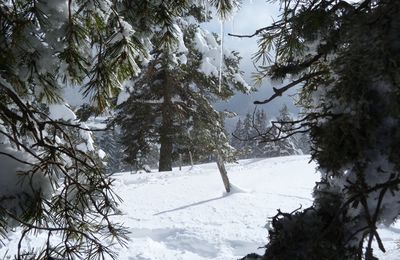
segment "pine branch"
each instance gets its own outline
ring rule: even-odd
[[[274,92],[274,94],[269,98],[265,100],[261,101],[255,101],[254,104],[257,105],[262,104],[266,104],[270,102],[276,98],[280,96],[282,96],[283,93],[292,88],[305,81],[307,81],[315,77],[326,74],[328,73],[325,71],[317,71],[319,72],[310,73],[305,75],[298,79],[293,81],[285,86],[278,89],[277,88],[273,88]]]
[[[258,29],[252,34],[243,35],[239,34],[228,33],[229,36],[240,38],[251,38],[257,36],[262,33],[266,31],[268,32],[269,31],[280,29],[281,27],[284,23],[282,22],[277,22],[273,24],[269,26],[268,26]]]

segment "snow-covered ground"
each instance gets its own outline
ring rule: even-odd
[[[237,164],[226,165],[231,182],[237,187],[229,195],[225,194],[221,179],[215,163],[197,165],[193,167],[183,167],[182,171],[176,170],[166,173],[157,172],[140,174],[120,173],[116,174],[115,190],[124,200],[121,209],[125,214],[120,220],[129,228],[131,239],[127,247],[119,250],[119,260],[178,260],[217,259],[221,260],[238,259],[249,253],[256,252],[262,254],[264,249],[258,249],[267,243],[267,232],[266,225],[268,218],[276,214],[276,209],[289,212],[301,207],[310,206],[312,202],[311,193],[315,182],[319,177],[315,170],[315,163],[308,163],[309,156],[292,156],[279,158],[242,160]],[[399,239],[400,226],[387,228],[380,228],[380,234],[388,253],[379,253],[379,259],[400,259],[400,251],[396,244]],[[10,254],[16,249],[17,240],[12,240],[6,243]],[[4,255],[6,246],[0,249],[0,256]],[[31,245],[36,243],[32,238]]]
[[[227,165],[227,169],[231,182],[243,190],[234,189],[234,193],[227,195],[223,193],[224,187],[216,163],[197,165],[192,168],[186,166],[180,171],[176,169],[170,173],[156,173],[136,175],[121,173],[118,178],[117,190],[124,200],[122,210],[127,213],[125,224],[130,228],[132,240],[128,248],[121,251],[121,259],[236,259],[252,252],[263,252],[257,248],[266,244],[267,231],[265,227],[268,217],[275,214],[277,207],[290,212],[302,205],[308,207],[311,203],[311,191],[314,183],[318,178],[313,164],[307,164],[308,157],[283,157],[274,159],[256,159],[240,161],[240,163]]]

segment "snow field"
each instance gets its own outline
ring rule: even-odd
[[[258,249],[266,244],[267,231],[266,226],[267,218],[276,214],[277,208],[287,211],[292,211],[301,206],[306,207],[312,204],[311,195],[312,188],[318,177],[314,170],[315,164],[306,164],[309,158],[305,156],[297,156],[271,159],[253,159],[241,161],[237,164],[228,164],[227,169],[231,181],[235,186],[231,194],[225,194],[221,178],[215,163],[185,167],[180,171],[176,169],[169,173],[156,173],[133,175],[126,173],[117,174],[116,189],[118,193],[124,200],[121,209],[127,216],[120,218],[130,230],[132,239],[127,248],[120,251],[120,259],[194,259],[236,259],[252,252],[262,253],[264,249]]]
[[[131,240],[127,248],[120,250],[120,259],[133,260],[198,260],[211,259],[220,260],[237,259],[253,252],[263,254],[263,247],[267,242],[267,234],[268,218],[274,216],[278,208],[289,213],[301,206],[305,208],[312,204],[311,193],[315,183],[319,178],[315,163],[309,163],[309,156],[289,156],[280,158],[242,160],[235,164],[228,164],[227,169],[230,180],[234,186],[232,194],[226,194],[217,167],[215,163],[183,167],[181,172],[176,168],[171,172],[132,175],[128,173],[117,173],[116,191],[124,200],[121,209],[127,215],[120,219],[129,227]],[[400,232],[400,225],[388,228],[381,226],[379,231],[387,252],[382,254],[376,246],[375,253],[380,259],[389,260],[400,259],[400,251],[397,245]]]
[[[305,208],[312,204],[312,189],[319,176],[316,172],[314,163],[308,163],[310,156],[289,156],[280,158],[242,160],[237,163],[227,165],[228,176],[234,185],[231,194],[226,194],[215,162],[191,167],[183,167],[181,172],[176,168],[171,172],[156,172],[139,174],[119,173],[115,175],[115,191],[124,200],[120,207],[124,215],[116,217],[118,221],[124,223],[131,233],[127,248],[118,248],[120,260],[202,260],[206,259],[225,260],[239,259],[252,251],[263,255],[263,247],[267,242],[267,234],[268,218],[274,216],[278,208],[289,213],[301,206]],[[377,247],[374,251],[379,259],[390,260],[400,259],[400,250],[397,245],[400,235],[400,224],[388,228],[381,226],[379,232],[388,253],[381,253]],[[2,240],[5,244],[0,250],[0,258],[7,259],[16,252],[20,231],[10,235],[10,240]],[[38,234],[38,238],[31,235],[24,247],[40,246],[46,234]]]

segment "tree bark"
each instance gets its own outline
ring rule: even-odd
[[[160,130],[160,150],[159,167],[159,171],[172,171],[172,162],[173,142],[172,137],[173,133],[172,124],[173,119],[172,117],[171,108],[169,102],[171,100],[167,100],[164,102],[162,112],[162,124]]]
[[[163,95],[164,101],[162,105],[162,124],[160,128],[160,150],[159,167],[159,171],[172,171],[172,165],[173,139],[174,134],[173,123],[174,117],[173,113],[172,92],[172,88],[173,86],[169,80],[164,70],[162,77],[164,80],[163,91]]]
[[[159,167],[159,171],[172,171],[172,154],[173,146],[170,138],[160,138],[160,150]]]
[[[227,173],[222,156],[218,153],[217,156],[217,165],[222,178],[222,180],[224,184],[226,192],[229,193],[231,189],[229,179]]]

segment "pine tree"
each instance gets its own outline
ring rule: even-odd
[[[267,126],[267,120],[265,111],[257,109],[251,114],[249,111],[245,116],[243,123],[239,117],[236,127],[233,133],[232,132],[233,137],[231,141],[231,145],[237,150],[238,157],[242,159],[258,157],[262,156],[261,146],[259,145],[257,137],[262,133],[266,132]]]
[[[232,133],[232,137],[230,142],[233,147],[238,151],[239,157],[240,158],[242,158],[243,154],[242,156],[243,141],[241,141],[245,138],[242,135],[243,123],[240,117],[239,117],[234,130]]]
[[[200,22],[204,17],[204,9],[200,6],[193,6],[189,9],[184,17],[175,20],[174,28],[178,36],[178,42],[171,47],[157,47],[157,42],[161,40],[157,32],[153,35],[152,42],[155,47],[150,61],[144,66],[140,75],[134,79],[128,89],[129,97],[121,106],[117,121],[122,125],[127,155],[136,158],[139,150],[144,156],[148,151],[148,144],[158,142],[160,147],[159,171],[166,171],[172,170],[172,163],[179,153],[191,151],[194,157],[199,159],[217,146],[221,138],[227,142],[227,138],[222,136],[223,130],[219,113],[213,109],[211,103],[217,100],[225,100],[234,94],[234,90],[246,91],[246,87],[238,69],[239,56],[236,52],[224,53],[222,78],[219,83],[219,45],[216,36],[200,28],[197,24],[188,23],[193,18]],[[213,137],[207,140],[204,136]]]
[[[303,118],[289,123],[291,131],[310,131],[312,147],[312,157],[318,164],[322,180],[315,186],[313,207],[290,214],[279,212],[272,221],[273,227],[269,234],[269,243],[266,248],[264,259],[376,259],[373,255],[372,242],[376,241],[380,249],[384,251],[384,245],[377,230],[377,224],[391,225],[398,217],[400,210],[398,202],[400,177],[399,170],[399,100],[398,96],[400,55],[399,51],[400,38],[398,33],[400,21],[400,2],[392,0],[334,1],[319,0],[311,1],[281,1],[283,14],[278,21],[256,32],[260,37],[259,58],[266,57],[272,48],[276,51],[274,64],[260,68],[263,75],[282,80],[289,76],[295,80],[280,88],[274,88],[273,96],[257,104],[267,103],[283,94],[287,90],[301,83],[300,103],[306,110]]]
[[[256,131],[260,133],[264,133],[267,129],[268,124],[267,120],[267,116],[264,110],[262,109],[257,109],[255,115],[254,123],[255,125]]]
[[[244,144],[242,150],[243,150],[246,157],[244,158],[251,158],[254,156],[255,148],[257,145],[257,141],[254,139],[257,135],[256,131],[254,127],[253,119],[253,115],[249,112],[245,115],[245,119],[243,121],[243,127],[242,131],[241,136],[243,136]]]
[[[272,136],[279,136],[281,132],[288,137],[274,142],[278,149],[278,156],[283,156],[301,154],[301,150],[295,145],[298,144],[297,135],[292,135],[294,131],[291,131],[291,127],[286,123],[294,120],[290,115],[289,110],[285,104],[280,110],[278,116],[276,120],[280,126],[273,125],[272,127],[275,132]]]
[[[85,124],[77,121],[74,114],[63,101],[63,90],[66,84],[81,86],[82,95],[89,98],[94,109],[99,114],[111,105],[119,91],[123,81],[139,72],[139,64],[145,61],[151,48],[147,44],[152,30],[141,25],[152,19],[151,25],[164,29],[158,45],[169,45],[177,38],[170,22],[191,6],[190,1],[110,1],[106,0],[90,1],[63,1],[14,0],[0,2],[0,162],[2,166],[0,177],[0,235],[5,236],[17,226],[22,230],[18,252],[14,252],[17,259],[60,259],[117,257],[111,246],[117,242],[123,245],[126,239],[126,230],[119,224],[111,221],[110,216],[120,213],[117,208],[118,198],[112,191],[112,179],[106,173],[90,132]],[[29,234],[39,232],[46,232],[48,236],[42,247],[29,252],[21,252]],[[210,1],[224,17],[230,10],[235,1]],[[154,6],[160,7],[159,12],[154,12]]]
[[[105,153],[105,159],[104,157],[106,172],[111,174],[118,172],[123,172],[131,170],[130,166],[121,159],[124,157],[124,152],[122,146],[120,142],[121,138],[121,134],[119,129],[115,128],[111,128],[109,129],[95,132],[96,140],[98,145]]]
[[[282,122],[292,122],[293,118],[291,117],[287,107],[283,106],[279,113],[278,117],[270,124],[267,123],[267,116],[264,110],[260,109],[255,110],[253,114],[247,113],[243,123],[240,118],[233,133],[233,138],[231,142],[232,146],[240,152],[238,154],[240,158],[273,157],[302,154],[301,145],[305,146],[305,150],[307,147],[307,140],[303,138],[304,143],[301,143],[299,134],[295,134],[282,139],[282,134],[286,135],[290,135],[291,132],[288,125],[282,124]]]
[[[76,83],[88,82],[82,86],[83,95],[88,96],[99,111],[106,107],[112,94],[118,89],[119,82],[125,73],[137,73],[135,66],[130,58],[135,57],[142,46],[126,38],[134,34],[117,13],[112,13],[112,3],[101,1],[111,7],[106,10],[85,1],[2,1],[0,5],[0,100],[0,157],[2,168],[0,176],[0,234],[6,237],[13,227],[20,227],[22,234],[19,244],[21,246],[26,242],[28,235],[39,231],[48,233],[48,237],[41,248],[37,248],[32,252],[22,252],[23,247],[19,247],[17,252],[9,252],[19,259],[36,259],[67,258],[82,256],[101,257],[106,254],[115,257],[114,251],[107,247],[116,242],[124,244],[126,232],[120,224],[112,222],[109,216],[118,213],[117,206],[118,202],[111,189],[112,178],[104,174],[104,169],[91,135],[86,125],[77,121],[75,115],[62,101],[62,90],[65,82]],[[107,26],[120,19],[120,26]],[[120,31],[126,32],[121,36]]]
[[[265,157],[265,153],[264,148],[265,148],[264,144],[260,142],[261,141],[257,138],[262,134],[269,130],[268,129],[267,117],[265,111],[262,109],[258,109],[255,111],[253,122],[254,120],[254,130],[253,137],[254,139],[253,144],[254,142],[253,149],[253,157]]]

